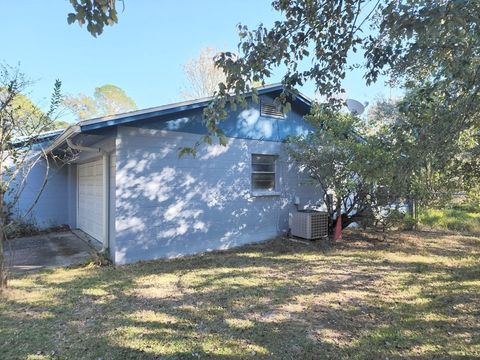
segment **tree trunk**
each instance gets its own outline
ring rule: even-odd
[[[332,195],[325,192],[324,195],[324,201],[327,208],[328,216],[328,234],[331,235],[333,234],[334,222],[333,223],[334,210],[333,201],[333,197]]]
[[[419,202],[414,200],[413,202],[414,206],[413,205],[414,213],[414,230],[418,230],[419,218]]]
[[[342,198],[338,197],[340,198],[337,198],[336,209],[335,208],[336,216],[337,218],[341,216],[341,212]]]

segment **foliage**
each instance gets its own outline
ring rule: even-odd
[[[464,96],[467,103],[478,95],[478,86],[477,77],[479,62],[477,51],[480,45],[480,2],[473,0],[440,0],[429,0],[420,2],[402,1],[386,1],[374,17],[373,24],[379,31],[377,36],[368,41],[366,55],[369,79],[375,80],[376,72],[387,69],[394,79],[404,79],[417,85],[422,85],[431,82],[435,91],[440,91],[450,102]]]
[[[19,126],[13,129],[15,137],[29,136],[30,134],[39,132],[36,130],[41,130],[41,132],[65,128],[69,126],[69,123],[58,119],[52,119],[52,121],[42,121],[46,114],[40,107],[33,103],[33,101],[25,94],[19,94],[11,101],[11,110],[16,118]],[[3,87],[0,91],[0,97],[8,97],[9,90]]]
[[[452,195],[463,191],[472,192],[478,182],[480,171],[479,157],[480,153],[480,146],[478,135],[478,128],[473,126],[458,133],[452,138],[450,123],[454,121],[444,121],[450,116],[447,104],[444,97],[433,97],[425,98],[424,87],[410,87],[407,91],[403,99],[399,99],[394,103],[388,103],[381,101],[374,105],[374,111],[369,113],[368,125],[382,144],[396,152],[397,158],[409,160],[403,161],[405,165],[402,169],[402,173],[408,176],[411,183],[410,194],[421,206],[441,205],[449,200]]]
[[[42,150],[34,152],[32,148],[41,133],[51,129],[55,123],[55,113],[61,101],[60,80],[55,82],[49,110],[45,113],[41,111],[26,98],[25,93],[32,83],[16,68],[3,65],[0,68],[0,124],[0,251],[0,288],[5,287],[7,280],[7,274],[3,248],[4,242],[10,226],[13,226],[13,219],[9,216],[9,210],[15,206],[24,188],[28,175],[33,167],[47,155]],[[47,179],[45,176],[44,183],[40,185],[40,189],[33,201],[30,208],[23,216],[27,216],[35,204]],[[18,137],[23,137],[20,143]]]
[[[336,218],[343,213],[342,224],[344,228],[353,222],[361,221],[366,225],[372,225],[386,227],[392,224],[392,213],[400,206],[399,202],[406,193],[405,187],[407,183],[399,176],[403,161],[398,161],[394,152],[375,136],[366,134],[364,130],[362,121],[355,115],[330,110],[317,104],[307,119],[313,126],[314,131],[309,134],[290,138],[287,144],[287,150],[291,157],[301,166],[305,167],[314,180],[318,182],[324,191],[324,202],[332,219]]]
[[[132,99],[126,94],[124,90],[114,85],[108,84],[96,88],[92,98],[84,94],[79,94],[75,96],[71,95],[66,96],[64,100],[64,105],[74,113],[79,120],[83,120],[103,116],[113,115],[130,111],[136,109],[136,105],[133,99]]]
[[[216,56],[216,65],[225,72],[226,80],[218,86],[215,99],[203,113],[209,134],[204,139],[211,141],[212,136],[223,137],[218,122],[226,118],[225,106],[246,106],[245,93],[252,90],[254,100],[257,95],[251,84],[265,82],[277,71],[281,71],[285,90],[275,101],[289,110],[289,93],[295,94],[297,87],[311,81],[315,83],[317,92],[325,97],[330,105],[337,107],[342,104],[337,95],[344,91],[342,83],[348,69],[354,67],[363,69],[367,85],[378,80],[379,75],[387,75],[389,81],[406,87],[408,95],[402,102],[396,124],[396,129],[380,130],[385,132],[386,140],[382,142],[393,151],[399,159],[407,158],[411,163],[405,165],[406,174],[412,178],[411,191],[424,203],[435,201],[443,194],[450,192],[457,182],[468,188],[474,188],[480,176],[480,154],[478,137],[480,126],[480,59],[478,55],[480,46],[480,2],[476,0],[426,0],[422,1],[360,0],[330,1],[316,0],[274,0],[271,7],[282,16],[270,28],[261,24],[253,30],[242,24],[238,25],[239,42],[238,53],[224,52]],[[383,104],[379,114],[392,118],[392,104]],[[355,52],[364,55],[361,63],[348,63],[349,55]],[[184,152],[195,153],[195,148]]]
[[[72,124],[66,121],[60,120],[56,120],[52,125],[51,130],[56,130],[65,129],[71,125]]]
[[[370,132],[374,132],[379,131],[381,126],[391,125],[398,120],[398,104],[401,99],[387,99],[383,97],[378,97],[368,108],[368,113],[366,119],[367,123],[365,124]]]
[[[370,234],[344,233],[344,242],[326,250],[320,242],[299,243],[284,239],[222,251],[162,261],[152,261],[117,267],[88,267],[47,270],[15,276],[0,299],[1,354],[3,360],[36,358],[51,359],[230,359],[433,359],[473,359],[479,356],[478,332],[480,304],[480,238],[438,233],[398,233],[388,239],[388,243],[380,243]]]
[[[244,93],[249,90],[249,81],[266,81],[276,69],[282,71],[285,90],[277,100],[284,104],[288,104],[288,92],[295,92],[295,88],[311,80],[315,83],[317,92],[325,97],[331,105],[340,105],[337,94],[343,92],[342,81],[349,66],[364,68],[367,83],[375,82],[380,74],[388,74],[391,80],[420,90],[417,94],[426,102],[432,97],[442,99],[445,105],[435,113],[436,121],[449,130],[447,139],[455,139],[463,131],[475,124],[479,125],[479,84],[477,76],[480,69],[478,54],[480,43],[480,2],[473,0],[457,1],[453,0],[399,1],[380,0],[375,2],[360,0],[333,1],[309,0],[277,0],[272,3],[274,10],[282,14],[283,19],[275,22],[271,29],[261,25],[251,31],[245,24],[238,27],[240,39],[238,56],[228,51],[217,56],[217,65],[223,69],[227,77],[226,82],[220,85],[216,100],[204,114],[212,134],[216,133],[216,123],[226,116],[222,110],[227,102],[244,103]],[[364,64],[348,63],[348,54],[361,51],[364,57]],[[369,26],[371,35],[365,35]]]
[[[18,120],[18,122],[22,125],[15,130],[15,136],[24,136],[29,133],[36,130],[35,129],[38,125],[38,120],[42,117],[43,113],[41,109],[36,106],[26,95],[20,94],[11,101],[12,111],[16,112],[15,116]],[[2,95],[7,96],[8,90],[3,88]]]
[[[216,57],[216,65],[226,73],[226,81],[218,87],[217,98],[204,113],[210,135],[222,135],[216,124],[226,116],[224,109],[227,102],[245,106],[244,92],[251,90],[251,82],[264,83],[277,70],[282,71],[285,90],[277,100],[288,107],[288,93],[309,81],[314,81],[318,93],[324,96],[331,104],[339,105],[337,94],[344,92],[342,82],[349,67],[360,67],[364,69],[367,84],[375,82],[381,74],[387,74],[393,82],[422,89],[417,95],[426,100],[432,97],[443,99],[447,113],[443,109],[434,116],[445,127],[449,128],[448,139],[455,139],[462,131],[470,129],[472,125],[480,127],[479,115],[480,63],[478,52],[480,45],[480,3],[476,0],[427,0],[423,1],[359,0],[332,1],[314,0],[274,0],[271,7],[283,17],[269,28],[262,24],[252,30],[245,25],[238,24],[239,41],[238,54],[225,52]],[[117,15],[114,0],[71,0],[75,12],[68,16],[70,22],[88,23],[87,30],[95,36],[102,32],[103,26],[116,23]],[[353,52],[361,52],[364,58],[363,63],[348,63],[348,56]]]
[[[473,234],[480,234],[480,207],[475,208],[471,207],[457,206],[452,207],[436,208],[422,208],[420,212],[420,223],[434,229],[439,229],[448,230]]]
[[[181,94],[184,99],[196,99],[204,97],[213,96],[218,87],[218,84],[225,81],[225,76],[222,70],[217,67],[214,62],[214,58],[218,51],[213,48],[208,47],[200,50],[199,56],[195,59],[190,59],[183,67],[187,82],[186,86],[182,89]]]
[[[471,185],[467,193],[467,204],[465,205],[468,205],[474,208],[480,208],[480,182],[476,182],[478,183]]]
[[[95,37],[102,34],[105,26],[111,26],[118,21],[116,5],[115,2],[118,0],[70,0],[74,12],[68,14],[67,19],[68,25],[78,21],[80,26],[87,24],[87,30],[91,35]]]
[[[412,172],[416,180],[415,193],[424,206],[445,202],[451,193],[472,190],[480,179],[480,144],[478,135],[480,130],[480,84],[479,80],[480,64],[478,53],[480,46],[480,3],[476,1],[391,2],[381,10],[374,23],[379,26],[380,32],[374,43],[377,47],[375,51],[392,54],[382,60],[373,60],[374,52],[366,52],[369,68],[389,69],[391,77],[397,81],[402,81],[407,91],[406,97],[400,102],[396,136],[404,140],[402,151],[410,159]]]
[[[11,217],[8,221],[8,226],[5,230],[5,235],[6,239],[13,239],[18,237],[29,236],[37,234],[41,231],[39,229],[36,225],[34,220],[30,218],[26,219],[27,218],[21,218]]]

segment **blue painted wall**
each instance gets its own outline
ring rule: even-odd
[[[25,220],[41,229],[49,228],[49,227],[69,224],[69,209],[68,178],[68,166],[64,165],[57,166],[55,163],[51,163],[47,171],[46,161],[40,160],[31,170],[22,191],[14,210],[14,216]],[[43,183],[46,176],[49,178],[38,200],[31,213],[26,214],[29,209],[34,203],[38,195],[42,189]]]
[[[260,101],[257,103],[248,100],[248,104],[247,108],[234,111],[229,111],[229,115],[224,121],[220,122],[219,126],[224,132],[227,137],[244,139],[274,141],[281,141],[290,135],[299,135],[304,134],[312,128],[303,118],[305,111],[296,106],[282,119],[260,115],[260,102],[262,101],[271,102],[273,99],[265,95],[259,97]],[[131,126],[143,128],[200,134],[206,134],[207,130],[203,123],[202,109],[194,109],[171,115],[146,120],[132,124]]]
[[[322,190],[314,186],[302,169],[296,167],[284,152],[282,141],[289,135],[298,135],[308,132],[310,128],[303,119],[305,109],[295,108],[282,119],[260,116],[260,104],[250,102],[248,108],[232,112],[220,125],[229,139],[228,147],[201,145],[197,158],[185,157],[179,160],[178,153],[180,148],[193,145],[206,130],[202,122],[202,110],[198,109],[143,121],[126,126],[99,131],[92,131],[77,138],[74,142],[89,146],[98,146],[111,153],[110,196],[110,252],[117,265],[142,260],[178,256],[217,249],[229,248],[237,245],[270,239],[287,230],[289,213],[296,209],[292,201],[296,195],[300,198],[301,206],[321,203]],[[76,228],[76,164],[58,168],[33,215],[38,223],[45,227],[64,223]],[[277,194],[260,197],[251,190],[251,156],[258,153],[277,155]],[[33,191],[41,175],[40,167],[29,181]],[[77,161],[86,162],[99,154],[81,153]],[[272,101],[266,95],[260,101]],[[28,196],[23,199],[26,204]]]
[[[196,159],[188,156],[178,159],[179,148],[191,146],[207,131],[202,121],[202,109],[197,109],[135,123],[117,129],[116,153],[115,234],[111,252],[115,262],[120,265],[141,260],[177,256],[212,250],[229,248],[237,245],[270,239],[287,230],[289,213],[296,209],[293,203],[294,196],[300,197],[301,205],[321,205],[322,190],[314,186],[303,170],[296,167],[284,152],[282,142],[287,136],[304,134],[312,128],[303,119],[305,109],[294,108],[283,119],[260,116],[260,103],[249,102],[248,108],[230,112],[228,118],[219,124],[230,141],[227,147],[202,145]],[[278,194],[271,196],[256,196],[251,188],[251,157],[253,153],[278,154],[277,167]],[[270,102],[271,98],[264,96],[259,100]]]
[[[40,161],[30,172],[20,197],[17,204],[13,210],[15,217],[24,219],[42,229],[46,229],[50,227],[62,225],[67,225],[72,228],[76,228],[77,194],[77,162],[86,162],[100,156],[98,153],[82,152],[71,163],[67,164],[60,161],[50,161],[48,172],[48,180],[45,187],[42,192],[37,203],[33,208],[30,214],[25,214],[34,202],[42,187],[43,181],[47,173],[47,167],[45,161]],[[115,140],[116,132],[109,131],[106,138],[98,135],[85,137],[82,139],[75,139],[75,143],[79,143],[91,145],[103,148],[114,155]],[[50,143],[45,141],[43,148]]]
[[[115,248],[113,252],[115,263],[123,264],[142,260],[177,256],[218,249],[224,249],[243,244],[271,239],[288,229],[288,214],[296,209],[293,202],[295,196],[300,197],[301,205],[321,203],[322,191],[311,184],[308,176],[288,159],[280,142],[230,138],[227,146],[214,145],[210,146],[202,145],[196,158],[188,156],[178,159],[178,148],[192,145],[201,136],[182,132],[127,127],[119,127],[116,150]],[[261,197],[251,189],[251,155],[258,153],[278,155],[277,166],[277,194]]]

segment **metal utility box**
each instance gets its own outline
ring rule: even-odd
[[[311,210],[306,210],[304,211],[299,211],[292,214],[291,223],[291,234],[295,236],[310,240],[315,239],[323,238],[328,236],[328,212],[323,212]]]

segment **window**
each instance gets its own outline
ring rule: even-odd
[[[262,101],[260,105],[261,112],[261,116],[272,117],[279,118],[283,118],[285,117],[282,111],[278,109],[276,105],[274,104],[266,103]]]
[[[276,185],[276,174],[275,172],[276,164],[275,164],[277,157],[276,155],[270,155],[252,154],[252,190],[263,191],[275,191]]]

